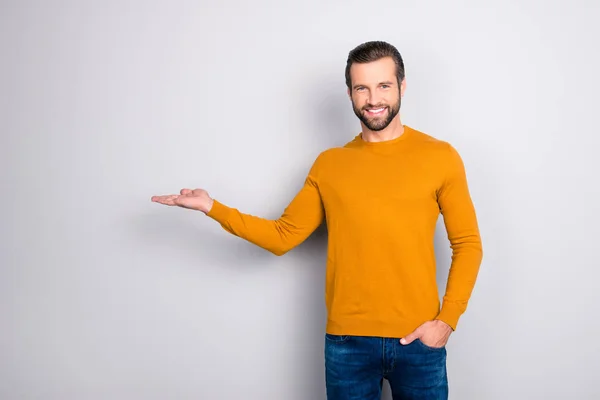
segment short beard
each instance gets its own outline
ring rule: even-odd
[[[368,119],[363,113],[363,111],[369,108],[382,108],[379,106],[375,106],[368,104],[361,109],[356,108],[354,101],[352,101],[353,109],[355,114],[360,120],[369,130],[374,131],[380,131],[386,128],[398,114],[400,109],[401,103],[401,97],[399,96],[397,103],[391,107],[386,105],[382,106],[388,109],[387,117],[385,120],[377,119],[379,118]]]

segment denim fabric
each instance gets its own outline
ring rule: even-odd
[[[394,400],[446,400],[448,396],[448,385],[446,365],[446,347],[434,348],[426,345],[418,339],[407,345],[402,345],[397,338],[390,338],[355,336],[345,336],[325,334],[325,363],[327,400],[380,400],[383,380],[388,379]]]

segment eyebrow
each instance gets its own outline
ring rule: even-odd
[[[390,86],[394,84],[394,82],[390,81],[383,81],[385,82],[380,82],[379,85],[390,85]],[[363,87],[366,85],[362,84],[357,84],[353,86],[353,89],[360,88],[358,87]]]

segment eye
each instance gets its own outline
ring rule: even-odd
[[[390,85],[384,84],[383,83],[382,88],[386,89],[390,87]]]

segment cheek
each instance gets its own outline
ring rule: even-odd
[[[396,104],[400,101],[400,96],[398,95],[395,96],[390,94],[385,96],[385,103],[389,105],[390,106],[392,106]]]
[[[360,109],[366,105],[367,104],[367,100],[366,96],[362,95],[357,95],[355,94],[352,99],[352,101],[354,105],[354,107]]]

